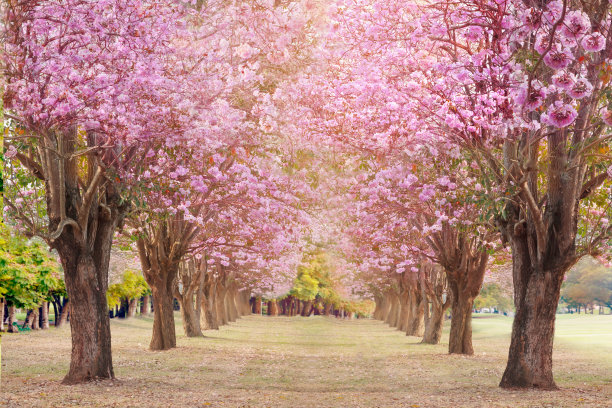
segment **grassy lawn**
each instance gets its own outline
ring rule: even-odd
[[[114,363],[118,381],[67,387],[59,384],[68,367],[70,348],[69,329],[52,329],[48,331],[3,336],[2,382],[0,407],[90,407],[105,406],[130,407],[464,407],[612,407],[612,315],[559,315],[555,348],[555,376],[561,390],[554,392],[522,392],[501,390],[497,386],[504,368],[512,320],[507,316],[476,316],[473,322],[475,355],[471,357],[447,355],[448,327],[440,345],[434,346],[417,344],[420,339],[406,336],[380,322],[369,320],[346,321],[321,317],[300,318],[248,316],[217,331],[206,332],[206,338],[192,339],[179,335],[177,349],[166,352],[151,352],[147,350],[152,323],[152,318],[112,319]],[[183,333],[177,314],[177,333]]]

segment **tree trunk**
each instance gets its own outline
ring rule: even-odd
[[[273,300],[268,301],[268,315],[271,316],[277,316],[278,314],[278,308],[276,299],[271,299]]]
[[[432,304],[431,312],[425,326],[425,330],[422,342],[429,344],[439,344],[442,334],[444,315],[446,310],[450,304],[450,302],[446,302],[446,307],[440,302],[433,301]],[[428,305],[424,306],[429,309]]]
[[[138,306],[138,299],[130,299],[128,305],[127,316],[128,318],[133,317],[135,317]]]
[[[183,323],[184,332],[187,337],[202,337],[203,335],[200,323],[200,319],[194,307],[194,297],[193,290],[189,288],[183,296],[176,296],[180,303],[180,307]]]
[[[217,283],[216,287],[215,298],[214,296],[215,302],[215,313],[219,328],[220,327],[226,325],[228,322],[227,317],[225,313],[225,309],[223,300],[225,295],[225,290],[220,283]]]
[[[472,335],[471,320],[474,298],[468,295],[463,291],[459,289],[456,283],[451,281],[449,283],[452,294],[452,313],[451,326],[449,338],[449,353],[456,354],[461,354],[472,355],[474,352],[472,344]]]
[[[417,287],[417,288],[411,291],[411,296],[413,300],[410,304],[411,309],[410,314],[410,318],[408,327],[405,333],[409,336],[423,336],[424,332],[424,303],[423,297],[420,292],[422,291]]]
[[[44,330],[49,329],[49,303],[48,301],[44,301],[40,310],[40,319],[41,317],[40,328]]]
[[[40,313],[39,315],[40,310],[39,307],[35,307],[31,312],[30,319],[30,326],[32,330],[39,330],[40,328]]]
[[[409,329],[410,323],[411,304],[412,300],[410,294],[408,290],[403,290],[399,297],[399,308],[398,330],[405,332]]]
[[[60,304],[57,298],[54,297],[54,299],[52,302],[52,303],[54,307],[54,326],[56,326],[57,327],[59,323],[60,311]]]
[[[383,304],[382,304],[380,320],[386,323],[389,317],[390,312],[391,308],[392,305],[390,292],[386,292],[383,298]]]
[[[68,321],[70,310],[70,305],[71,307],[69,300],[65,297],[63,301],[63,306],[61,310],[61,314],[59,320],[59,322],[55,325],[58,327],[64,326]]]
[[[149,315],[151,312],[151,295],[145,295],[143,298],[141,308],[141,315],[144,316]]]
[[[261,315],[262,309],[262,301],[261,297],[256,297],[254,303],[253,312],[254,314]]]
[[[388,323],[391,327],[397,327],[398,325],[400,309],[400,305],[399,296],[395,293],[393,293],[392,298],[392,305],[389,318]]]
[[[167,350],[176,347],[176,336],[174,316],[174,300],[171,288],[166,284],[153,285],[149,284],[152,291],[153,301],[155,306],[152,338],[149,347],[151,351]]]
[[[203,293],[201,301],[202,302],[201,309],[202,307],[201,318],[201,327],[206,330],[219,330],[219,325],[216,317],[215,298],[215,283],[214,279],[210,273],[206,273],[204,280],[204,284]]]
[[[556,311],[559,298],[563,274],[546,271],[544,272],[531,274],[524,295],[515,299],[516,313],[514,320],[508,362],[500,384],[504,388],[525,388],[556,389],[552,372],[552,358]]]
[[[323,311],[323,313],[325,316],[329,316],[331,311],[332,305],[328,303],[325,303]]]
[[[66,384],[75,384],[99,378],[114,378],[112,363],[110,325],[106,293],[108,282],[108,261],[105,272],[96,267],[93,255],[79,253],[72,249],[72,258],[65,249],[61,257],[65,273],[65,282],[70,304],[65,306],[66,311],[70,308],[70,322],[72,341],[72,351],[70,369],[63,381]],[[110,256],[110,246],[108,250]]]
[[[312,301],[310,300],[306,301],[304,301],[303,304],[301,316],[306,317],[310,316],[310,315],[312,311]]]
[[[5,309],[5,303],[6,303],[4,299],[0,299],[0,332],[4,332]]]
[[[18,329],[14,323],[16,323],[16,310],[15,306],[9,306],[8,309],[8,332],[11,333],[18,333]]]

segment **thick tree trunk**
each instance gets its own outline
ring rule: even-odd
[[[237,313],[235,308],[235,304],[233,300],[233,290],[230,286],[225,292],[223,302],[228,322],[235,322],[237,319]]]
[[[203,335],[200,322],[200,318],[194,306],[194,297],[193,290],[189,288],[184,295],[177,296],[180,306],[184,332],[187,337],[202,337]]]
[[[154,351],[159,350],[167,350],[176,347],[176,328],[174,322],[174,298],[167,285],[162,284],[156,287],[152,286],[151,290],[153,293],[153,302],[155,305],[155,312],[153,316],[153,334],[149,348]]]
[[[201,327],[206,330],[218,330],[219,326],[216,315],[215,298],[215,288],[214,290],[215,283],[210,273],[207,273],[205,277],[201,309],[202,307],[201,318]]]
[[[171,288],[166,284],[154,285],[148,284],[151,286],[154,305],[155,304],[153,330],[152,337],[149,348],[154,351],[163,350],[167,350],[176,347],[176,334],[174,316],[174,299]]]
[[[399,296],[395,293],[393,293],[392,302],[392,306],[388,323],[391,327],[396,327],[398,326],[400,310],[400,301]]]
[[[328,303],[325,303],[323,311],[323,315],[328,316],[329,316],[331,311],[332,305]]]
[[[446,310],[450,304],[450,302],[446,302],[446,306],[440,302],[434,301],[432,303],[431,312],[425,326],[425,330],[422,342],[429,344],[439,344],[442,334],[444,315]],[[429,305],[426,305],[425,308],[429,309]]]
[[[400,309],[399,314],[398,327],[397,325],[398,330],[405,332],[409,329],[410,323],[411,303],[412,299],[411,299],[409,291],[403,290],[399,297],[400,302],[399,305]]]
[[[200,337],[204,335],[201,330],[200,321],[197,317],[197,315],[192,302],[186,299],[181,305],[181,310],[183,321],[184,332],[187,337]]]
[[[225,290],[219,282],[216,286],[216,290],[214,300],[215,298],[215,313],[217,321],[219,327],[226,325],[228,322],[227,317],[225,313],[224,300],[225,294]]]
[[[110,325],[106,295],[108,262],[106,262],[106,271],[101,271],[97,269],[92,256],[88,254],[79,254],[73,250],[73,257],[64,249],[62,258],[65,274],[66,289],[70,300],[70,322],[72,341],[72,351],[70,369],[63,382],[67,384],[74,384],[98,378],[114,378],[112,363]]]
[[[58,327],[65,326],[69,319],[69,317],[71,305],[68,299],[64,298],[63,305],[60,316],[59,321],[56,325]]]
[[[8,332],[11,333],[18,333],[18,329],[14,323],[16,323],[16,307],[12,305],[8,307]]]
[[[32,310],[30,318],[30,326],[32,330],[39,330],[40,328],[40,309],[41,308],[37,307]]]
[[[143,298],[141,308],[141,315],[144,316],[149,315],[151,312],[151,295],[145,295]]]
[[[44,301],[40,310],[40,328],[44,330],[49,329],[49,303],[48,301]]]
[[[312,311],[312,301],[310,300],[306,301],[304,301],[303,304],[301,316],[306,317],[310,316]]]
[[[556,389],[552,369],[552,358],[556,311],[559,298],[563,274],[545,271],[540,273],[533,273],[528,281],[524,295],[515,300],[516,314],[514,318],[510,349],[507,366],[499,386],[506,388],[525,388]]]
[[[424,303],[419,287],[410,292],[411,297],[413,300],[410,304],[411,309],[409,314],[410,318],[408,326],[406,330],[406,335],[411,336],[423,336],[424,332]]]
[[[128,305],[127,316],[128,318],[133,317],[135,317],[138,306],[138,299],[130,299]]]
[[[58,301],[55,297],[54,299],[52,302],[52,303],[54,307],[54,326],[56,326],[57,327],[59,323],[60,311],[60,306]]]
[[[261,315],[262,309],[262,301],[261,297],[256,297],[254,302],[253,313],[256,314]]]
[[[392,304],[391,300],[391,296],[390,292],[386,292],[383,298],[383,304],[382,306],[380,320],[386,323],[389,317],[390,312]]]
[[[271,299],[273,300],[268,301],[268,315],[271,316],[277,316],[278,314],[278,308],[276,299]]]
[[[455,283],[450,282],[450,287],[452,294],[452,316],[450,333],[449,338],[449,353],[472,355],[474,352],[472,344],[472,332],[471,323],[474,298],[468,295],[463,291],[459,289]]]

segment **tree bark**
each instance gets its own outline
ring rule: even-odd
[[[151,295],[145,295],[143,298],[141,308],[141,314],[142,316],[146,316],[150,314],[151,312]]]
[[[16,323],[16,310],[15,306],[9,306],[8,309],[8,332],[11,333],[18,333],[18,329],[14,323]]]
[[[63,307],[61,308],[61,312],[59,320],[57,324],[56,325],[57,327],[61,327],[65,325],[68,322],[70,310],[70,306],[71,306],[69,301],[65,296],[63,302]]]
[[[310,316],[312,312],[312,300],[307,300],[309,301],[304,301],[303,304],[301,316],[306,317]]]
[[[131,317],[135,317],[138,306],[138,299],[130,299],[128,305],[127,317],[129,318]]]
[[[72,341],[72,351],[70,369],[63,381],[66,384],[75,384],[99,378],[114,378],[114,373],[112,365],[110,326],[106,293],[108,282],[108,260],[105,269],[96,267],[93,256],[86,253],[79,253],[73,250],[72,257],[65,247],[60,253],[65,273],[65,279],[67,292],[70,299],[70,304],[65,306],[66,312],[70,308],[70,322]],[[110,245],[107,253],[110,257]]]
[[[6,303],[4,299],[0,299],[0,332],[4,332],[4,328],[5,312],[5,303]]]
[[[153,351],[167,350],[176,347],[176,336],[174,316],[174,300],[171,289],[166,285],[162,284],[160,285],[151,286],[153,297],[153,301],[155,305],[153,329],[152,338],[149,347]]]
[[[406,331],[406,335],[411,336],[423,336],[424,332],[424,301],[421,292],[420,288],[418,286],[411,290],[410,295],[413,300],[410,304],[411,309],[410,312],[410,317],[409,324]]]
[[[451,326],[449,340],[449,353],[472,355],[474,352],[472,344],[472,336],[471,319],[474,298],[466,295],[466,293],[458,288],[456,283],[450,282],[450,287],[452,294],[452,313]]]
[[[514,318],[508,362],[500,384],[504,388],[523,388],[556,389],[552,371],[552,359],[556,309],[558,303],[563,274],[557,272],[545,271],[539,273],[531,273],[525,286],[525,293],[515,300],[516,314]]]
[[[278,314],[278,308],[276,299],[271,299],[273,300],[268,301],[268,315],[271,316],[277,316]]]
[[[254,314],[261,315],[262,309],[262,301],[261,297],[256,297],[254,303],[253,312]]]
[[[41,308],[40,313],[41,320],[40,327],[44,330],[49,329],[49,303],[48,301],[44,301]]]

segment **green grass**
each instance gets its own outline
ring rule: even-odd
[[[152,323],[152,318],[113,319],[111,324],[113,336],[113,359],[118,382],[104,382],[68,387],[58,385],[68,368],[70,352],[69,329],[55,329],[3,337],[3,365],[1,406],[57,406],[198,407],[209,406],[232,407],[451,407],[608,407],[612,398],[612,315],[559,315],[554,359],[555,378],[562,391],[554,392],[525,392],[501,390],[497,385],[505,366],[512,322],[512,318],[495,315],[474,317],[473,322],[475,355],[470,357],[447,355],[448,321],[441,345],[422,345],[419,338],[410,337],[379,322],[371,320],[341,320],[321,317],[301,318],[247,316],[217,331],[207,331],[204,338],[185,338],[177,315],[178,348],[165,352],[151,352],[147,350]]]

